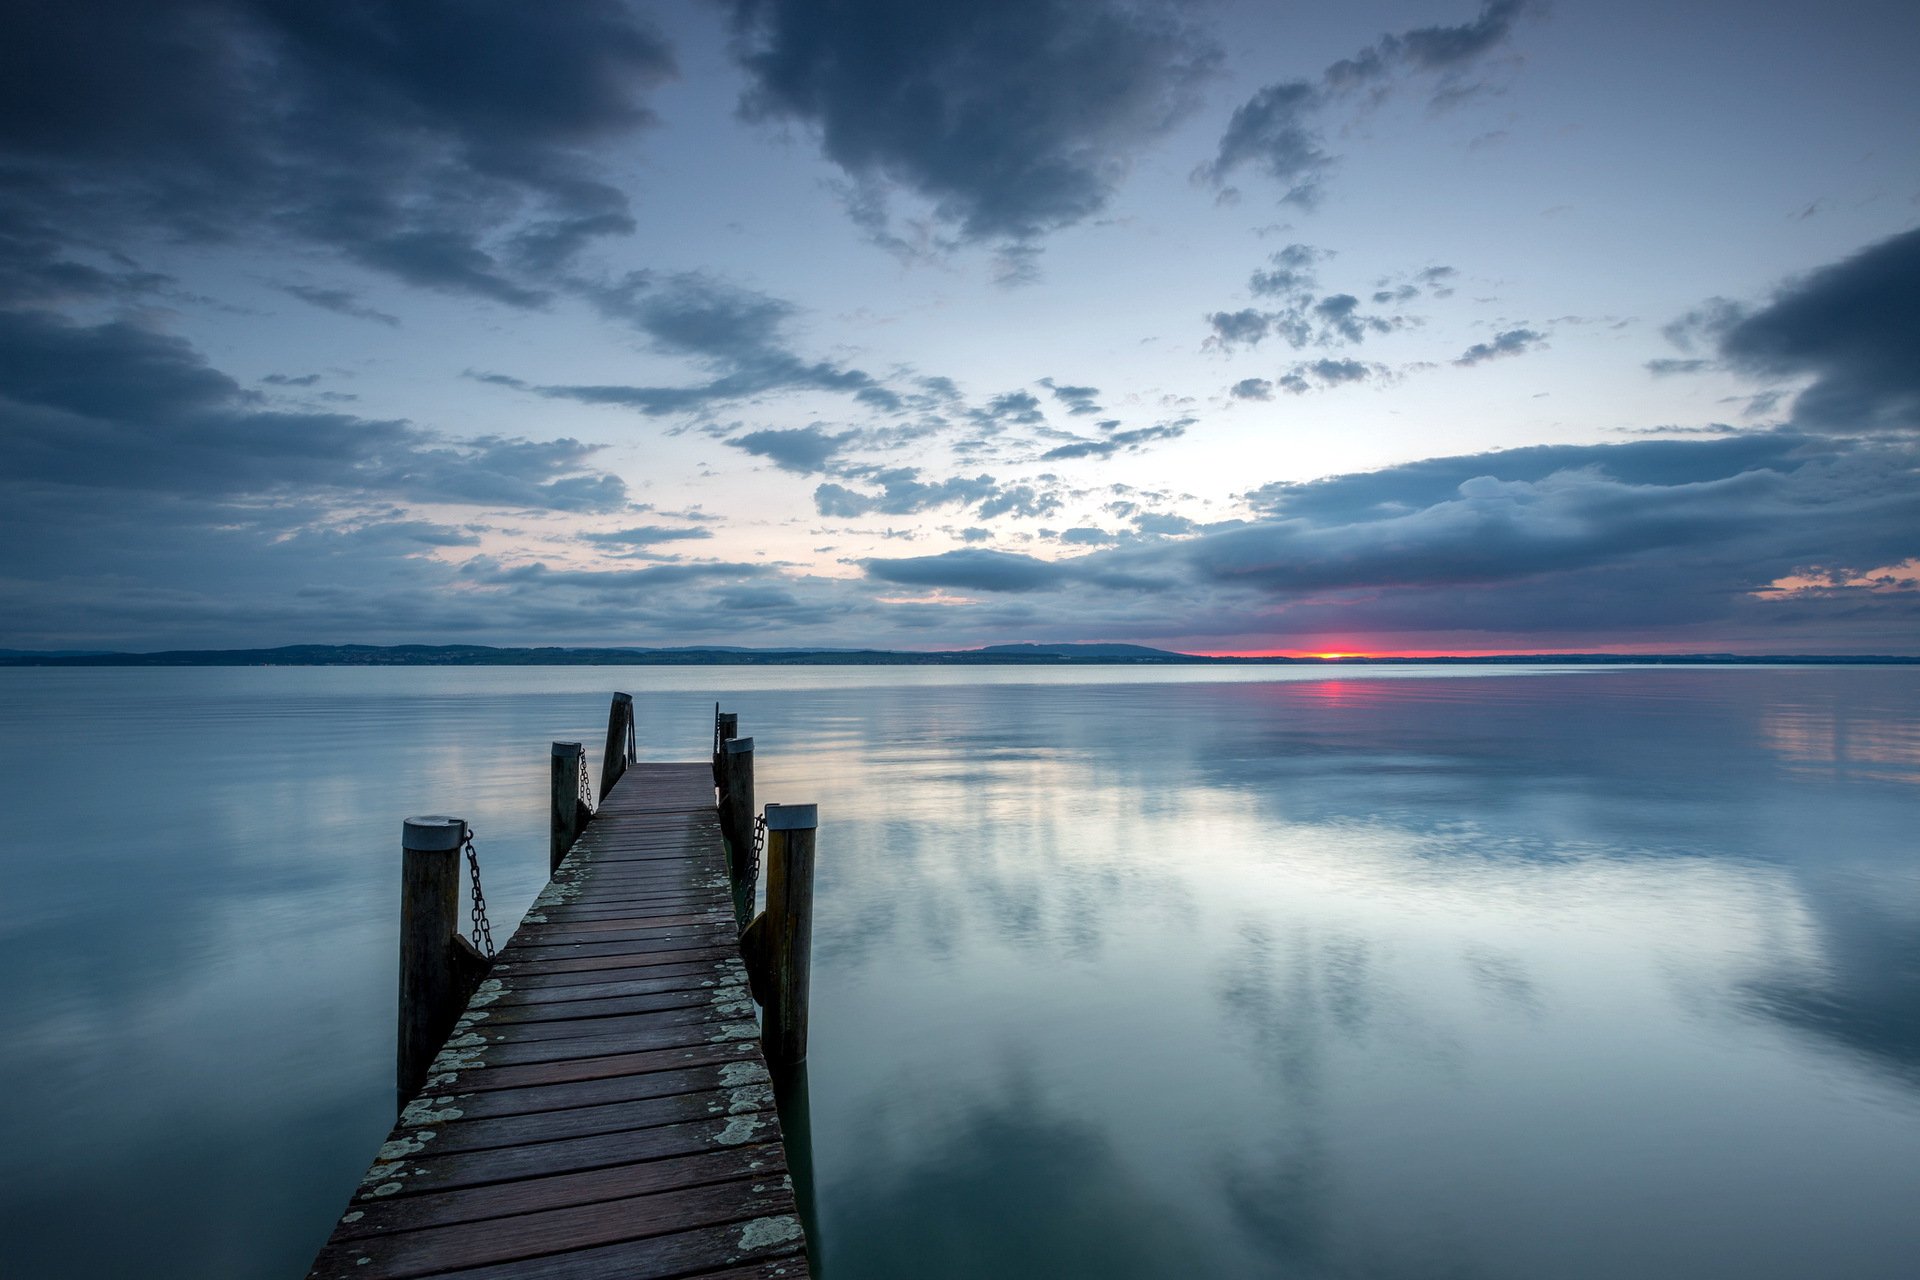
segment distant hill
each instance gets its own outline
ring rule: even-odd
[[[1027,643],[990,645],[972,652],[997,657],[1022,658],[1047,658],[1109,661],[1114,660],[1176,661],[1188,662],[1197,660],[1199,656],[1132,644],[1096,644],[1082,643],[1043,645]]]
[[[1420,665],[1831,664],[1920,664],[1915,656],[1542,654],[1419,658],[1332,659],[1304,658],[1216,658],[1129,644],[1042,644],[1018,643],[969,650],[901,651],[870,649],[751,649],[725,646],[657,648],[625,647],[496,647],[473,645],[296,645],[271,648],[145,652],[0,650],[0,666],[336,666],[957,665],[1175,664],[1254,663],[1272,665],[1334,666],[1364,664]]]

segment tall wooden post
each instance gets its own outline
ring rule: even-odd
[[[591,815],[586,809],[579,783],[584,747],[579,743],[553,742],[551,759],[550,850],[550,875],[557,870]]]
[[[737,922],[743,926],[751,916],[757,886],[751,875],[752,845],[755,832],[755,805],[753,760],[754,740],[750,738],[729,738],[722,743],[719,813],[723,837],[726,843],[729,876],[733,890]]]
[[[633,701],[630,694],[616,691],[611,700],[599,790],[599,799],[603,802],[631,761],[630,747],[635,731]]]
[[[433,815],[405,819],[403,830],[397,1079],[398,1106],[403,1109],[425,1081],[428,1066],[446,1039],[471,990],[464,989],[462,957],[457,954],[460,877],[460,854],[467,826],[462,818]]]
[[[713,766],[716,786],[721,786],[723,763],[722,756],[725,743],[729,740],[738,737],[739,718],[737,713],[722,713],[716,708],[716,724],[715,745]]]
[[[802,1062],[807,1053],[810,958],[817,804],[767,805],[767,898],[764,959],[767,1001],[762,1029],[763,1048],[770,1060],[783,1065]]]

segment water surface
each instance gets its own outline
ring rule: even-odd
[[[1658,1277],[1907,1276],[1920,1243],[1920,672],[1910,669],[1423,670],[798,668],[372,669],[0,670],[0,972],[12,1017],[0,1054],[0,1225],[8,1274],[184,1277],[300,1275],[390,1122],[398,823],[407,812],[454,811],[475,825],[501,937],[544,880],[547,741],[599,742],[610,688],[636,693],[643,756],[697,758],[716,697],[756,736],[760,799],[821,803],[810,1095],[819,1253],[832,1280],[895,1276]]]

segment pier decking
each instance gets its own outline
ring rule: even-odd
[[[715,802],[713,766],[694,764],[629,764],[481,984],[317,1259],[311,1277],[631,1278],[798,1279],[810,1271],[738,935]]]

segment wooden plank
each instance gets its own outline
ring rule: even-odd
[[[776,1145],[750,1145],[605,1168],[366,1203],[342,1224],[336,1239],[352,1239],[621,1198],[680,1187],[689,1187],[744,1178],[776,1176],[785,1171],[784,1152]]]
[[[790,1179],[782,1175],[686,1188],[390,1235],[379,1240],[377,1249],[366,1239],[340,1241],[315,1265],[316,1275],[394,1280],[484,1264],[496,1264],[729,1223],[750,1221],[786,1211],[792,1200]]]
[[[737,935],[708,762],[687,765],[629,764],[473,997],[313,1266],[314,1277],[708,1277],[753,1280],[810,1275]]]

